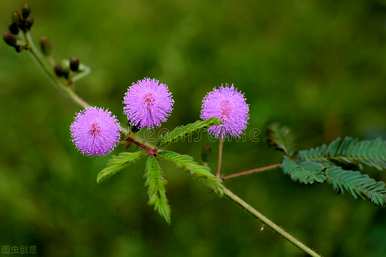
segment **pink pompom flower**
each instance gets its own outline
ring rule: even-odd
[[[70,129],[72,141],[78,150],[85,155],[90,156],[100,156],[105,155],[113,150],[119,141],[120,137],[120,126],[118,121],[114,115],[109,111],[96,107],[89,107],[80,112],[76,115],[75,119],[71,125]]]
[[[167,120],[172,111],[174,102],[171,94],[166,84],[161,83],[155,79],[145,78],[134,83],[129,87],[124,97],[123,104],[124,102],[124,112],[131,124],[141,128],[152,128],[157,127]]]
[[[202,103],[201,112],[201,119],[205,120],[211,118],[216,117],[221,120],[222,124],[211,126],[208,130],[210,134],[218,138],[223,138],[228,136],[233,137],[239,137],[244,131],[246,129],[249,117],[249,107],[243,94],[232,85],[225,85],[214,89],[205,96]]]

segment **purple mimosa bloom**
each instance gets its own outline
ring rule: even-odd
[[[120,140],[120,126],[118,121],[114,115],[109,111],[96,107],[89,107],[78,113],[70,128],[72,140],[78,150],[85,155],[90,156],[102,156],[112,151]]]
[[[211,118],[216,117],[221,120],[222,124],[212,126],[208,129],[209,133],[218,138],[223,138],[228,136],[233,137],[239,137],[244,131],[246,129],[249,117],[249,107],[243,94],[232,85],[224,85],[213,90],[206,95],[203,100],[201,110],[201,119],[205,120]]]
[[[174,101],[170,92],[166,84],[161,83],[155,79],[145,78],[134,83],[129,87],[124,97],[124,112],[131,124],[139,127],[140,128],[152,128],[160,126],[162,122],[166,121],[172,111]]]

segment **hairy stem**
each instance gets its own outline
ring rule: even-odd
[[[228,198],[236,203],[244,209],[249,213],[264,223],[297,247],[310,255],[314,257],[321,257],[321,255],[320,255],[311,249],[293,236],[277,225],[273,222],[242,199],[231,191],[228,188],[224,187],[224,193]]]
[[[252,169],[239,172],[229,174],[222,177],[223,180],[226,180],[242,176],[250,175],[251,174],[260,173],[266,171],[275,169],[281,167],[281,164],[273,164],[269,165]]]
[[[222,161],[223,156],[223,152],[224,138],[221,137],[219,140],[218,151],[217,166],[216,171],[216,175],[217,177],[221,177]]]

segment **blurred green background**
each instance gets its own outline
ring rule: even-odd
[[[225,82],[233,83],[245,92],[251,109],[249,128],[261,131],[259,142],[232,142],[225,145],[225,172],[231,172],[280,161],[280,154],[267,147],[263,132],[270,121],[278,121],[291,127],[297,136],[299,148],[313,146],[343,135],[365,138],[386,137],[386,0],[333,1],[329,0],[268,1],[120,0],[101,1],[89,0],[30,0],[35,22],[33,33],[36,39],[43,35],[48,36],[54,46],[54,54],[58,59],[76,56],[94,69],[92,75],[78,83],[78,92],[93,104],[109,108],[125,122],[121,104],[123,94],[130,83],[146,76],[158,78],[169,85],[176,101],[172,117],[164,126],[168,128],[196,120],[199,116],[201,98],[214,86]],[[1,42],[0,51],[0,245],[37,245],[38,256],[114,257],[133,256],[203,257],[304,256],[301,252],[226,199],[219,199],[183,172],[166,163],[162,163],[168,180],[168,194],[172,209],[172,224],[168,226],[148,205],[143,176],[143,161],[102,185],[96,185],[96,175],[109,158],[87,158],[77,153],[70,140],[68,127],[79,108],[52,87],[46,77],[27,54],[18,54]],[[362,200],[356,200],[347,194],[337,195],[329,185],[307,186],[291,182],[290,178],[277,171],[231,180],[226,184],[254,206],[325,256],[386,257],[386,211]],[[21,7],[23,0],[1,0],[0,5],[0,24],[5,32],[12,11]],[[199,159],[202,143],[174,145],[172,149],[192,154]],[[368,170],[369,175],[386,181],[385,173]]]

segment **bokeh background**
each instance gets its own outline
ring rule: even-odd
[[[125,123],[121,102],[123,94],[130,83],[146,76],[155,77],[169,84],[176,101],[172,117],[164,126],[168,128],[196,120],[199,116],[201,99],[213,86],[232,82],[245,92],[251,109],[249,128],[259,130],[257,142],[228,142],[225,147],[225,173],[280,161],[281,155],[265,145],[264,132],[269,122],[278,121],[292,128],[297,137],[298,147],[314,146],[343,135],[363,138],[386,137],[386,0],[333,1],[329,0],[268,1],[122,0],[99,1],[89,0],[30,0],[35,20],[33,34],[37,40],[42,35],[48,36],[54,46],[54,55],[58,60],[75,55],[92,67],[93,73],[77,85],[78,92],[93,104],[109,108]],[[103,185],[96,185],[96,175],[109,158],[87,158],[77,153],[70,140],[68,127],[79,108],[52,87],[45,76],[27,54],[18,54],[1,42],[0,54],[0,245],[37,245],[37,256],[115,257],[132,256],[204,257],[305,256],[301,252],[255,220],[228,200],[218,198],[182,171],[162,162],[168,181],[168,195],[172,208],[172,224],[168,225],[148,206],[143,175],[143,162],[134,165]],[[329,185],[306,186],[292,182],[280,170],[227,181],[232,189],[280,225],[326,256],[386,257],[386,211],[362,200],[356,200],[347,194],[337,195]],[[12,11],[20,7],[24,1],[2,0],[0,4],[0,24],[5,32]],[[172,149],[192,154],[199,160],[202,146],[208,142],[204,140],[198,143],[174,145]],[[385,173],[368,170],[369,175],[386,181]],[[209,142],[215,155],[215,142]]]

